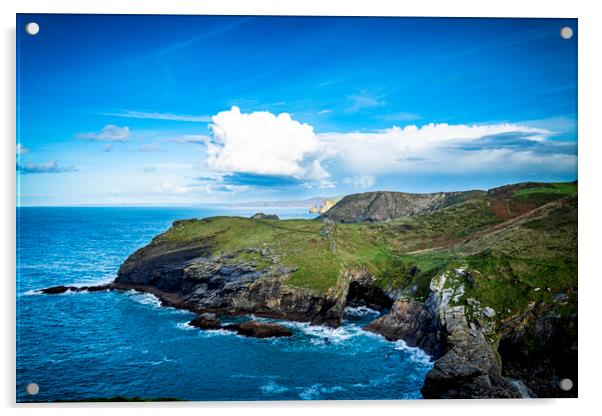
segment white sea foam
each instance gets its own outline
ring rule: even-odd
[[[432,365],[433,363],[431,357],[421,349],[416,347],[409,347],[403,340],[395,341],[395,349],[404,351],[409,353],[411,359],[416,362],[426,365]]]
[[[279,394],[289,390],[287,387],[277,384],[275,381],[271,380],[268,383],[260,387],[260,390],[265,394]]]
[[[304,400],[310,400],[319,399],[322,394],[326,394],[338,392],[345,390],[343,387],[337,385],[333,386],[324,386],[321,384],[316,384],[305,388],[300,388],[302,389],[299,395],[300,398]]]
[[[213,330],[202,330],[198,333],[204,337],[226,336],[238,336],[242,337],[234,332],[222,329],[217,329]]]
[[[345,307],[344,313],[347,315],[359,317],[371,315],[376,315],[376,316],[380,314],[379,312],[373,309],[369,308],[365,306],[362,306],[358,307]]]
[[[345,341],[355,336],[359,336],[364,331],[360,328],[354,325],[347,325],[335,328],[319,325],[312,325],[308,323],[292,322],[286,322],[284,325],[295,328],[301,331],[305,334],[316,338],[320,340],[327,340],[331,342],[338,343]]]
[[[155,361],[150,361],[149,364],[153,366],[155,366],[166,363],[170,362],[174,362],[177,360],[170,359],[165,356],[163,356],[161,360]]]
[[[135,301],[139,303],[144,305],[148,305],[156,307],[161,307],[161,302],[158,297],[152,294],[148,293],[142,293],[134,291],[131,295],[130,297]]]
[[[184,330],[194,330],[195,328],[187,322],[178,322],[176,325],[177,328]]]
[[[42,295],[42,292],[39,290],[28,290],[26,291],[21,293],[22,296],[29,296]]]

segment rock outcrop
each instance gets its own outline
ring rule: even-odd
[[[200,313],[196,318],[189,322],[189,325],[202,329],[206,329],[214,330],[222,328],[220,321],[215,314],[211,313]]]
[[[496,344],[485,337],[492,335],[491,328],[484,321],[468,320],[464,306],[458,304],[464,294],[464,283],[468,275],[464,269],[458,269],[453,272],[445,272],[431,280],[431,294],[425,305],[437,313],[439,320],[447,333],[447,350],[443,356],[436,361],[433,368],[427,375],[422,391],[424,398],[518,398],[522,395],[515,385],[501,375],[501,361],[496,351]]]
[[[167,305],[188,309],[199,313],[206,312],[233,315],[253,314],[260,316],[338,326],[341,322],[345,305],[346,285],[337,286],[322,294],[307,289],[290,286],[286,282],[294,269],[281,264],[276,256],[254,249],[247,249],[212,256],[210,241],[200,241],[195,244],[188,244],[180,250],[169,245],[162,247],[144,248],[133,254],[120,268],[115,284],[116,289],[134,289],[154,293]],[[258,255],[265,264],[259,265],[255,262],[245,260],[245,254]]]
[[[417,194],[397,192],[372,192],[348,195],[343,198],[320,217],[343,223],[388,221],[409,216],[433,211],[474,197],[478,195],[485,195],[484,191],[467,191],[465,192],[443,192],[427,194]]]
[[[259,212],[250,217],[252,218],[251,219],[270,220],[279,220],[279,218],[277,215],[273,214],[266,214],[262,212]]]
[[[282,337],[288,337],[293,335],[292,331],[284,326],[277,324],[252,321],[248,321],[238,324],[230,324],[223,327],[223,329],[237,332],[238,334],[249,337],[261,338]]]
[[[366,325],[364,329],[381,335],[391,341],[404,340],[408,346],[420,348],[435,359],[439,358],[446,349],[446,333],[434,311],[423,304],[412,300],[400,300],[395,302],[390,312]]]

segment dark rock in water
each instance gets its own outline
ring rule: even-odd
[[[58,286],[46,288],[41,290],[42,293],[47,294],[59,294],[64,293],[72,289],[71,288],[66,286],[64,286],[60,285],[62,286]]]
[[[238,334],[249,337],[261,338],[280,337],[287,337],[293,335],[292,331],[282,325],[270,323],[266,323],[254,321],[249,321],[239,324],[230,324],[223,327],[224,329],[237,332]]]
[[[112,284],[102,284],[104,285],[92,286],[65,286],[63,285],[46,288],[40,290],[41,293],[50,295],[66,293],[67,291],[76,292],[96,292],[110,290],[114,289]]]
[[[381,335],[391,341],[404,340],[409,347],[418,347],[436,359],[440,357],[444,352],[446,347],[446,334],[440,323],[439,319],[434,312],[423,304],[409,300],[402,300],[395,302],[390,313],[375,320],[366,325],[364,329]]]
[[[194,319],[188,323],[192,326],[202,329],[221,329],[221,321],[217,318],[215,314],[211,313],[201,313]]]
[[[266,214],[262,212],[258,213],[257,213],[252,216],[251,219],[270,220],[279,220],[279,218],[277,215],[273,214]]]

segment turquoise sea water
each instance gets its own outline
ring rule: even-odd
[[[294,337],[262,340],[241,337],[225,331],[202,331],[187,325],[193,314],[161,306],[153,295],[133,292],[71,293],[52,296],[37,294],[35,290],[54,285],[94,284],[113,280],[120,265],[133,251],[149,242],[153,236],[168,228],[173,220],[218,215],[249,216],[260,209],[203,206],[184,208],[17,208],[17,401],[79,400],[120,396],[151,398],[165,397],[189,400],[273,400],[330,399],[417,399],[425,376],[432,364],[427,356],[419,350],[406,347],[403,342],[388,342],[381,337],[361,330],[361,326],[378,316],[377,312],[365,308],[347,309],[345,325],[337,329],[292,322],[282,322],[294,330]],[[262,212],[275,213],[282,218],[312,218],[304,209],[261,208]],[[40,386],[39,394],[30,397],[25,391],[26,384],[33,382]]]

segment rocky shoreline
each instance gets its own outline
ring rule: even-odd
[[[121,266],[114,282],[97,286],[57,286],[40,291],[50,295],[73,291],[134,290],[156,295],[163,305],[188,310],[198,315],[190,324],[203,329],[223,329],[254,337],[290,336],[288,328],[256,321],[222,325],[218,317],[247,315],[337,327],[342,324],[345,307],[368,307],[385,313],[363,328],[392,341],[403,340],[408,346],[421,348],[435,360],[421,390],[423,398],[480,398],[577,397],[577,227],[577,184],[552,184],[522,183],[484,192],[446,193],[423,195],[384,193],[359,194],[344,198],[318,220],[282,220],[260,213],[252,218],[228,217],[175,221],[172,227],[129,256]],[[575,387],[567,392],[559,388],[561,379],[571,379]]]
[[[341,324],[350,286],[354,286],[353,303],[358,305],[362,288],[371,296],[363,301],[371,306],[385,306],[384,296],[392,303],[391,309],[385,314],[366,325],[364,329],[381,335],[391,341],[404,340],[408,346],[421,348],[435,360],[432,370],[428,373],[421,391],[424,398],[507,398],[536,397],[520,379],[520,374],[513,373],[514,378],[503,376],[501,359],[496,349],[498,344],[488,339],[493,333],[483,309],[472,318],[478,316],[480,320],[468,320],[464,307],[455,305],[462,290],[458,284],[464,281],[469,274],[464,270],[457,270],[453,273],[444,273],[431,281],[431,296],[424,303],[404,298],[395,299],[383,292],[374,297],[373,277],[363,269],[345,271],[344,285],[321,297],[278,284],[272,270],[249,279],[256,271],[251,264],[241,264],[235,267],[223,258],[203,257],[184,261],[179,273],[170,275],[180,283],[161,281],[157,287],[157,279],[151,277],[147,285],[129,282],[129,274],[121,274],[114,282],[96,286],[58,286],[40,290],[45,294],[59,294],[67,292],[94,292],[112,290],[134,290],[153,294],[159,298],[162,305],[184,309],[198,313],[189,325],[202,329],[234,331],[243,336],[262,338],[291,336],[293,332],[281,325],[252,320],[241,323],[222,325],[217,315],[232,316],[251,314],[263,317],[309,322],[336,327]],[[191,287],[187,273],[193,270],[197,286]],[[124,270],[133,270],[126,262]],[[207,298],[198,296],[205,293]]]

